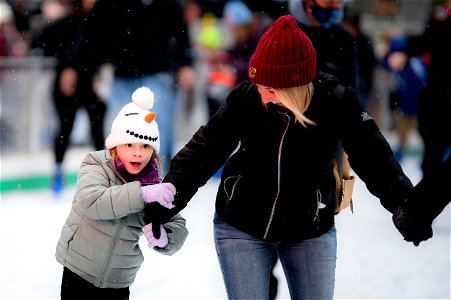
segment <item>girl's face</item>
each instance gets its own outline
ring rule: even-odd
[[[265,106],[269,103],[275,103],[281,106],[285,106],[281,103],[281,101],[276,94],[273,88],[264,86],[262,85],[257,85],[258,89],[259,92],[261,96],[262,102]]]
[[[137,143],[127,144],[118,145],[116,148],[117,155],[120,160],[128,173],[135,175],[142,171],[149,162],[152,156],[154,149],[150,145]]]

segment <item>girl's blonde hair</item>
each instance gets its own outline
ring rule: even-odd
[[[311,102],[311,99],[313,95],[313,89],[314,91],[313,83],[309,83],[304,85],[295,87],[288,88],[274,89],[276,95],[283,105],[291,111],[294,115],[296,121],[300,123],[305,127],[307,127],[307,124],[316,125],[313,121],[305,117],[304,113],[308,108]]]
[[[158,169],[158,170],[162,170],[163,163],[161,158],[157,155],[155,151],[152,154],[151,159],[150,159],[148,164],[153,164],[151,163],[156,162]],[[114,170],[118,171],[116,167],[116,166],[115,162],[118,156],[117,155],[116,147],[114,147],[109,150],[112,158],[113,166]]]

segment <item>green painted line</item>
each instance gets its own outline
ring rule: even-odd
[[[407,147],[406,151],[406,155],[409,156],[421,159],[423,157],[424,151],[422,148],[416,147]]]
[[[33,176],[29,176],[13,178],[4,179],[0,180],[0,192],[1,194],[14,191],[23,190],[48,189],[50,188],[51,181],[52,177],[48,175],[37,175]],[[72,186],[76,184],[77,178],[77,172],[65,174],[65,186]]]

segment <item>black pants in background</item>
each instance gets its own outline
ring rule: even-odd
[[[59,130],[55,138],[54,151],[56,163],[62,163],[70,141],[70,137],[74,124],[77,112],[80,107],[85,107],[87,113],[90,121],[90,131],[93,143],[96,150],[104,149],[105,138],[103,129],[106,110],[106,104],[97,96],[92,87],[92,80],[90,76],[86,79],[82,79],[77,82],[77,91],[75,97],[67,97],[62,94],[57,86],[53,93],[54,102],[60,125]]]
[[[90,283],[68,269],[69,268],[64,267],[61,289],[61,300],[69,300],[92,299],[97,299],[120,300],[129,300],[129,296],[130,292],[128,287],[116,289],[112,288],[99,288]]]

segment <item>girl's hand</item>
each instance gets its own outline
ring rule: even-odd
[[[145,203],[157,202],[164,207],[170,209],[175,206],[171,203],[174,201],[174,197],[176,190],[174,186],[170,183],[166,182],[166,183],[155,184],[142,187],[142,191],[143,197]]]
[[[166,247],[168,244],[168,238],[167,233],[163,226],[163,225],[160,224],[160,230],[161,234],[159,238],[157,240],[153,234],[152,227],[152,223],[149,224],[144,226],[142,229],[146,238],[148,242],[148,246],[151,248],[157,247],[162,248]],[[155,225],[158,226],[158,224]]]

